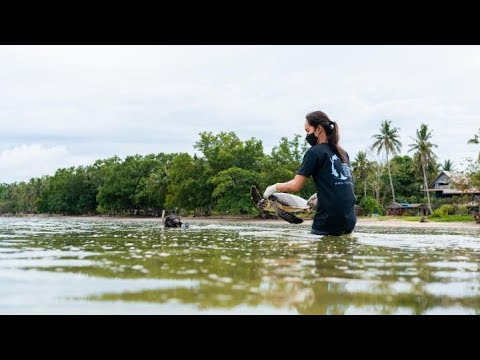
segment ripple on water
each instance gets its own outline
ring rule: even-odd
[[[464,248],[476,250],[480,250],[480,239],[461,235],[449,235],[445,234],[437,235],[428,235],[424,234],[420,235],[414,234],[376,234],[356,233],[355,237],[359,243],[367,245],[406,249],[417,250],[428,249],[433,250],[455,248]]]
[[[246,309],[252,313],[297,313],[320,314],[386,313],[390,314],[475,313],[480,312],[480,283],[478,261],[480,239],[477,235],[436,233],[395,233],[391,230],[359,231],[348,237],[324,237],[310,234],[308,226],[287,224],[195,223],[187,230],[172,231],[163,229],[154,221],[77,220],[63,219],[8,221],[0,219],[0,286],[2,293],[0,312],[42,311],[54,313],[62,307],[86,313],[92,309],[123,309],[123,313],[134,312],[140,304],[152,304],[153,308],[167,312],[218,313],[237,313]]]

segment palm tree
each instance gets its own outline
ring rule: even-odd
[[[394,154],[399,153],[402,145],[398,138],[399,138],[398,132],[399,128],[393,127],[391,125],[391,120],[384,120],[381,124],[380,133],[372,136],[375,140],[374,144],[370,147],[374,150],[377,150],[378,155],[383,149],[386,154],[386,159],[388,170],[392,194],[393,202],[395,202],[395,196],[392,179],[390,166],[389,159],[389,154]]]
[[[480,142],[480,136],[476,134],[475,133],[474,138],[470,139],[469,139],[467,143],[470,144],[479,144]],[[479,130],[479,135],[480,133],[480,128]]]
[[[416,151],[414,158],[418,159],[421,165],[423,174],[424,184],[424,188],[426,192],[429,209],[431,214],[433,212],[432,209],[428,189],[428,185],[426,173],[426,167],[430,164],[434,162],[437,156],[433,153],[432,148],[438,146],[430,142],[432,135],[432,131],[428,131],[428,125],[421,123],[420,128],[416,132],[416,138],[412,138],[414,141],[414,143],[409,145],[410,147],[409,151]]]
[[[366,197],[367,189],[367,179],[368,175],[372,172],[372,168],[371,163],[367,158],[367,151],[359,151],[355,159],[352,163],[353,173],[354,171],[355,178],[361,181],[363,185],[364,193],[364,197]]]
[[[480,136],[476,134],[475,133],[474,138],[468,140],[467,144],[480,144]],[[478,157],[477,161],[480,162],[480,151]],[[480,128],[479,130],[479,135],[480,133]]]
[[[443,164],[440,165],[440,168],[444,171],[454,171],[455,166],[453,162],[449,159],[446,159]]]

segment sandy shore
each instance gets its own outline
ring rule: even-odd
[[[392,228],[415,228],[450,229],[471,230],[476,233],[480,233],[480,224],[475,223],[472,218],[472,222],[428,222],[424,223],[408,221],[394,218],[386,220],[380,220],[376,218],[366,218],[360,217],[357,221],[357,226]],[[208,218],[202,217],[182,217],[182,222],[193,223],[230,223],[253,224],[287,224],[284,220],[276,219],[264,219],[252,217],[230,216],[209,216]],[[149,221],[160,222],[161,218],[127,217],[93,216],[77,216],[33,215],[24,215],[23,218],[77,219],[89,219],[97,221]],[[312,220],[304,220],[304,225],[312,225]]]

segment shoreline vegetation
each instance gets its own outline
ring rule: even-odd
[[[435,228],[440,229],[459,228],[476,230],[480,230],[480,224],[476,223],[472,217],[465,217],[460,220],[456,217],[452,217],[452,220],[448,220],[448,216],[442,219],[427,219],[427,222],[420,222],[421,217],[389,216],[369,217],[359,216],[357,222],[357,226],[387,227],[418,228]],[[154,217],[127,215],[122,216],[118,215],[111,216],[107,215],[73,215],[51,214],[0,214],[0,218],[23,218],[68,219],[88,219],[96,221],[114,220],[119,221],[152,221],[161,222],[161,217]],[[191,223],[229,223],[252,224],[288,224],[283,220],[274,218],[264,219],[258,216],[246,215],[211,215],[207,217],[203,216],[194,217],[190,216],[181,217],[182,222]],[[311,225],[312,219],[304,219],[304,224]]]
[[[193,156],[187,153],[164,153],[127,156],[123,159],[117,156],[97,160],[91,165],[58,169],[54,174],[10,184],[0,184],[0,214],[65,214],[76,216],[100,214],[117,216],[125,214],[157,217],[163,210],[183,216],[189,214],[200,216],[211,216],[216,214],[256,216],[258,211],[251,198],[250,188],[253,184],[261,191],[272,184],[292,179],[300,167],[309,145],[297,133],[292,138],[282,137],[278,145],[273,147],[270,154],[265,153],[261,139],[242,140],[233,132],[201,132],[194,146],[195,152]],[[468,214],[473,211],[474,193],[480,186],[480,162],[469,161],[468,169],[454,176],[462,184],[448,183],[460,189],[455,197],[437,197],[421,189],[427,189],[441,171],[453,171],[452,163],[444,166],[435,162],[433,154],[416,152],[412,156],[398,154],[385,146],[392,142],[400,144],[397,129],[388,121],[384,121],[373,146],[386,155],[386,162],[368,159],[366,151],[360,151],[351,163],[357,200],[358,214],[364,216],[375,214],[381,216],[387,213],[431,214],[426,221],[469,221]],[[429,149],[429,130],[423,123],[412,148]],[[315,182],[309,180],[296,195],[306,199],[316,192]],[[431,159],[423,165],[421,159]],[[404,208],[404,204],[417,206]],[[412,223],[421,220],[413,218]]]

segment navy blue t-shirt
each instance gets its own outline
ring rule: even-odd
[[[318,204],[312,227],[316,232],[324,234],[338,235],[352,232],[356,224],[356,219],[355,208],[356,198],[354,192],[354,181],[349,164],[342,162],[340,156],[327,144],[317,144],[309,149],[304,155],[301,167],[297,174],[307,177],[312,176],[317,189]]]

